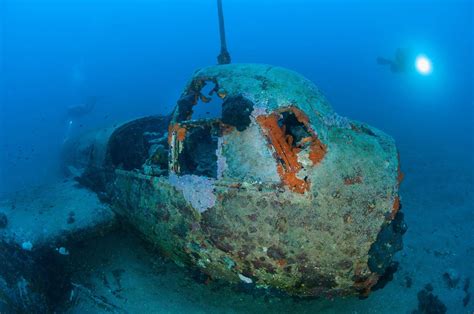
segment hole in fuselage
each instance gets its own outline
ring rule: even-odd
[[[286,141],[294,148],[303,148],[310,143],[309,139],[311,139],[311,134],[303,123],[299,121],[293,112],[289,111],[281,112],[281,117],[278,121],[278,125],[281,127],[284,132],[286,137]]]
[[[182,151],[179,154],[178,161],[180,168],[180,174],[183,175],[189,174],[217,178],[217,157],[216,153],[218,144],[219,127],[218,124],[210,123],[201,123],[201,124],[186,125],[187,132]]]
[[[217,120],[222,118],[222,105],[223,101],[219,95],[218,90],[218,84],[212,80],[195,80],[191,85],[191,87],[186,95],[182,96],[178,101],[177,111],[175,114],[175,121],[178,122],[202,120]]]
[[[217,158],[218,138],[223,136],[224,132],[231,130],[244,131],[251,123],[250,115],[253,110],[253,103],[241,95],[233,96],[227,96],[224,90],[219,89],[218,81],[211,79],[195,79],[191,84],[187,92],[178,102],[177,109],[174,114],[174,127],[181,133],[175,137],[176,145],[180,142],[178,151],[172,153],[177,155],[176,159],[172,161],[172,169],[181,175],[196,175],[217,178]]]

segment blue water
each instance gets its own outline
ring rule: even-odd
[[[382,130],[394,137],[400,149],[402,163],[415,154],[426,173],[435,174],[412,185],[420,190],[407,192],[425,198],[442,190],[455,200],[458,178],[448,173],[462,173],[464,181],[472,184],[474,176],[473,28],[473,3],[469,0],[382,0],[375,1],[329,0],[314,1],[292,0],[224,0],[228,47],[234,63],[264,63],[281,66],[300,72],[319,87],[339,114],[365,122]],[[88,130],[140,116],[170,112],[179,96],[185,83],[196,69],[216,63],[219,47],[215,0],[117,0],[2,0],[0,4],[0,60],[1,64],[0,133],[0,195],[6,195],[12,192],[55,180],[59,174],[59,156],[61,145],[66,137]],[[394,58],[397,48],[407,51],[407,72],[393,74],[388,67],[377,64],[376,57]],[[85,102],[89,96],[98,96],[98,103],[90,114],[70,121],[66,116],[67,107]],[[432,62],[432,71],[428,76],[417,73],[414,58],[421,54],[427,56]],[[472,209],[472,190],[467,189],[466,201],[459,206]],[[449,166],[446,173],[438,173],[440,159]],[[404,164],[413,174],[420,173],[418,168]],[[472,237],[463,239],[472,249]]]
[[[67,130],[64,114],[68,106],[79,104],[93,94],[101,98],[92,115],[74,122],[73,128],[92,128],[118,120],[156,113],[168,113],[178,97],[182,87],[195,69],[215,63],[219,48],[215,1],[105,1],[4,0],[1,8],[2,42],[1,154],[2,194],[48,179],[56,170],[58,150]],[[470,0],[361,1],[249,1],[226,0],[224,4],[226,16],[228,46],[234,62],[265,63],[287,67],[305,75],[319,86],[339,114],[370,123],[394,136],[398,142],[407,142],[433,150],[439,145],[462,146],[464,153],[472,154],[473,89],[472,68],[473,8]],[[433,74],[424,76],[413,73],[395,75],[375,62],[377,56],[392,58],[399,47],[409,50],[412,55],[423,53],[432,60]]]

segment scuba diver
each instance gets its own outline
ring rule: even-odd
[[[71,135],[73,126],[73,122],[91,113],[94,109],[96,105],[98,97],[94,96],[90,96],[85,103],[77,105],[69,106],[67,109],[66,115],[67,127],[64,139],[65,142]]]
[[[377,57],[377,63],[380,65],[385,65],[390,66],[390,69],[392,73],[405,73],[407,70],[407,55],[405,51],[399,48],[398,48],[395,55],[395,58],[392,60],[385,58],[381,57]]]
[[[85,103],[68,107],[67,112],[67,119],[70,120],[76,119],[83,116],[88,114],[93,111],[97,102],[97,97],[95,96],[91,96],[93,97],[89,97]]]

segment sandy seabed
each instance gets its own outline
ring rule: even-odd
[[[401,190],[405,218],[409,228],[404,237],[404,249],[395,256],[400,266],[393,279],[385,288],[374,292],[366,299],[353,298],[330,300],[325,299],[307,300],[262,296],[257,296],[212,282],[201,283],[178,267],[153,254],[140,239],[131,233],[120,231],[73,250],[70,257],[72,267],[80,270],[74,273],[73,278],[77,293],[69,313],[99,312],[140,313],[411,313],[418,308],[417,294],[428,284],[432,285],[434,294],[445,304],[449,313],[474,313],[474,299],[464,306],[463,301],[467,297],[463,287],[467,279],[474,280],[474,227],[473,212],[474,206],[473,163],[471,158],[448,151],[439,151],[422,154],[412,147],[400,147],[405,178]],[[454,287],[450,286],[444,275],[448,271],[460,279]],[[472,294],[474,288],[470,287],[468,292]]]
[[[449,149],[421,152],[417,147],[399,146],[405,178],[401,186],[402,203],[408,230],[404,237],[404,249],[395,256],[399,267],[392,280],[383,289],[373,292],[367,299],[351,298],[330,300],[326,299],[304,299],[269,296],[262,293],[257,294],[193,275],[158,255],[155,250],[126,228],[109,233],[92,241],[84,241],[68,248],[70,254],[63,256],[67,271],[71,273],[72,291],[67,303],[59,312],[74,313],[328,313],[411,313],[418,308],[418,293],[428,285],[432,285],[432,292],[446,305],[448,313],[474,313],[474,298],[465,305],[467,295],[474,292],[474,163],[471,155]],[[101,208],[101,204],[97,202],[83,189],[75,194],[79,201],[66,205],[75,209],[77,224],[82,222],[81,208]],[[55,208],[45,197],[31,195],[30,206],[35,202],[51,211]],[[50,195],[58,195],[55,200],[64,204],[72,201],[60,195],[69,195],[67,191],[60,190]],[[66,216],[50,220],[50,229],[52,223],[65,224]],[[445,275],[448,271],[458,281],[450,284]],[[64,182],[59,186],[74,189],[75,183]],[[471,280],[471,286],[465,291],[466,280]],[[102,219],[102,214],[94,210],[97,219]],[[45,193],[40,189],[31,189],[37,193]],[[21,214],[21,208],[16,208],[17,214]],[[43,222],[42,229],[49,222]],[[17,235],[27,237],[26,233]]]

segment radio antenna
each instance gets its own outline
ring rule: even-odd
[[[230,64],[231,62],[231,58],[229,53],[227,49],[225,33],[224,19],[223,12],[222,4],[222,0],[217,0],[218,15],[219,21],[220,42],[221,46],[220,49],[220,53],[217,58],[218,62],[219,65],[226,64]]]

